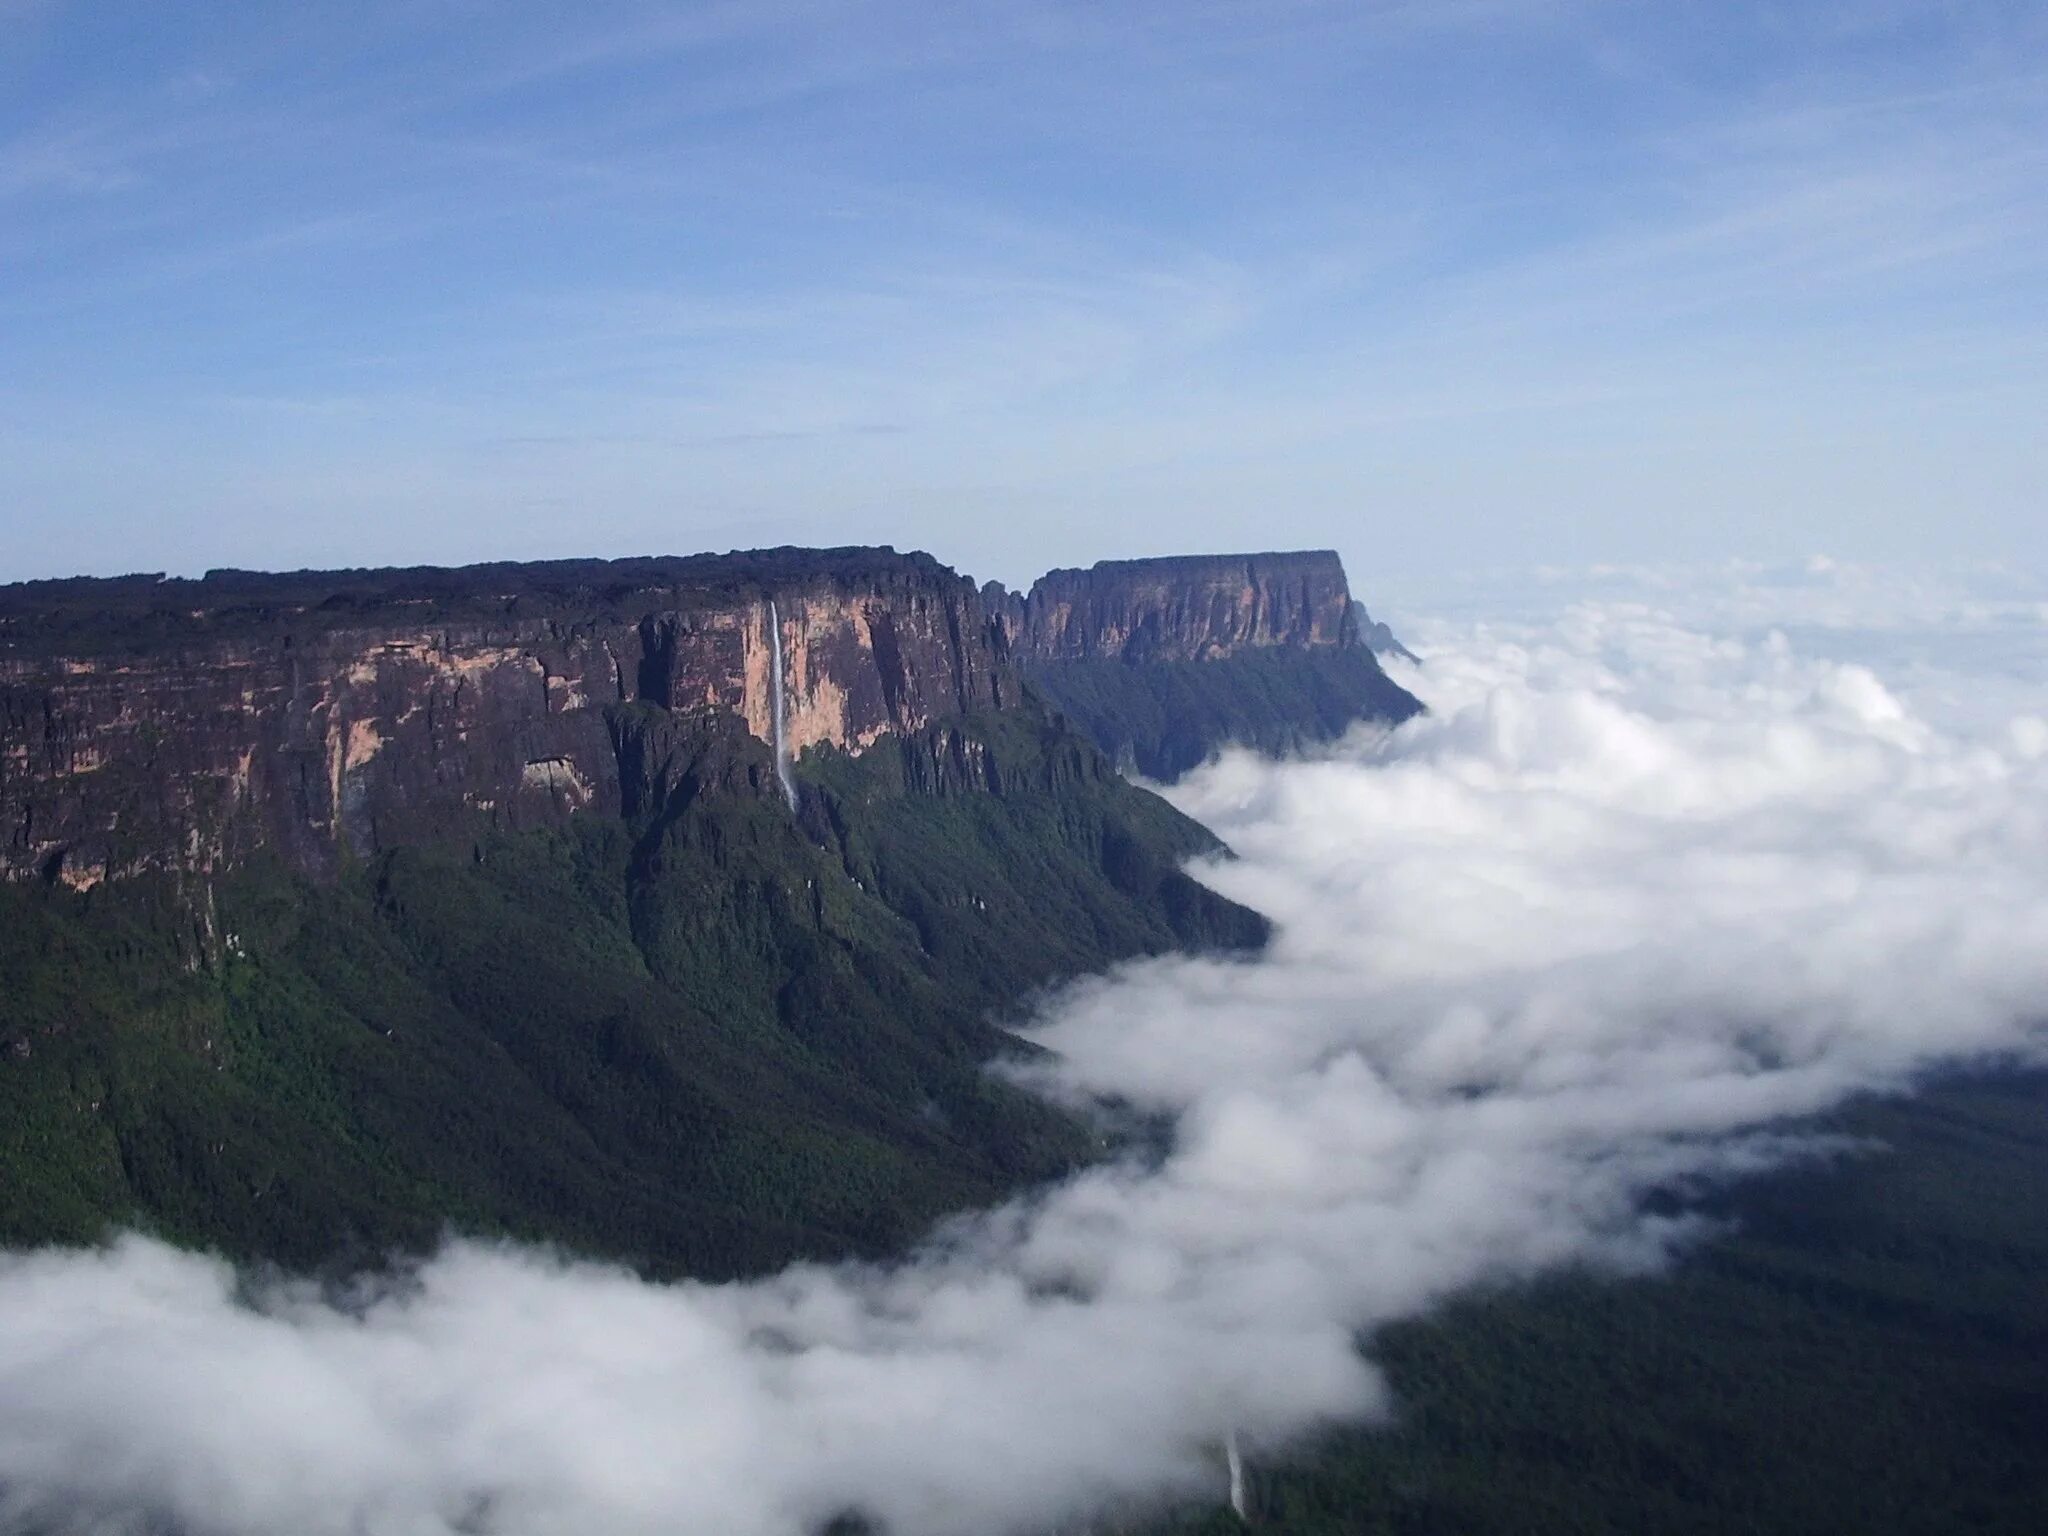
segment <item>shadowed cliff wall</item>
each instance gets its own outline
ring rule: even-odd
[[[1021,595],[985,586],[984,602],[1003,627],[1017,665],[1048,700],[1125,768],[1170,781],[1232,744],[1280,754],[1334,739],[1360,721],[1398,722],[1419,711],[1421,704],[1385,674],[1374,651],[1409,657],[1409,653],[1352,598],[1340,558],[1331,550],[1100,562],[1091,568],[1054,570]]]
[[[1215,660],[1268,646],[1307,647],[1356,645],[1384,632],[1352,598],[1340,557],[1330,550],[1109,561],[1046,573],[1025,594],[1011,594],[991,583],[983,597],[1003,623],[1018,657],[1034,662],[1113,660],[1135,662]]]

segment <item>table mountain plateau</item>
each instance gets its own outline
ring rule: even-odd
[[[1384,674],[1375,652],[1415,659],[1350,593],[1340,559],[1333,550],[1289,553],[1112,561],[1050,572],[1020,596],[991,585],[983,595],[1005,631],[1016,661],[1042,693],[1124,767],[1170,782],[1230,743],[1278,753],[1336,738],[1362,718],[1396,723],[1420,709],[1416,700]]]
[[[1091,1131],[985,1074],[991,1056],[1026,1048],[998,1025],[1033,989],[1137,954],[1261,944],[1266,925],[1180,870],[1215,839],[1119,773],[1113,759],[1167,777],[1231,740],[1276,750],[1417,707],[1380,672],[1334,554],[1129,562],[1049,575],[1022,598],[974,584],[921,553],[789,549],[721,556],[393,570],[85,579],[0,588],[0,1242],[84,1241],[118,1223],[301,1267],[428,1245],[448,1227],[556,1240],[662,1273],[737,1274],[807,1257],[886,1252],[944,1212],[1066,1170],[1098,1151]],[[777,780],[778,753],[799,786],[793,810]]]

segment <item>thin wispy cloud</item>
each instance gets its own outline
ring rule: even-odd
[[[1361,512],[1377,518],[1394,564],[1441,564],[1476,537],[1532,559],[1578,535],[1570,506],[1664,498],[1688,518],[1766,494],[1775,505],[1737,537],[1838,544],[1862,523],[1877,554],[1912,548],[1948,461],[1966,464],[1977,553],[2024,539],[2041,460],[1999,411],[2043,387],[2045,24],[2024,4],[1651,8],[1604,3],[1082,7],[1023,0],[947,13],[898,3],[547,7],[136,11],[128,50],[97,50],[75,11],[24,26],[0,117],[0,190],[21,215],[0,223],[0,322],[32,449],[14,473],[86,528],[123,494],[110,476],[71,476],[72,444],[120,439],[211,518],[156,534],[158,564],[304,563],[273,513],[233,487],[272,470],[197,402],[246,396],[386,399],[308,447],[307,477],[357,474],[360,560],[402,559],[481,437],[552,436],[589,444],[575,466],[623,547],[652,547],[680,495],[774,505],[825,544],[886,535],[1005,577],[1089,554],[1245,542],[1285,505],[1308,542],[1347,544]],[[907,429],[885,456],[746,461],[730,445],[831,430],[868,398]],[[483,557],[547,534],[448,507]],[[1063,541],[1113,517],[1128,543],[1094,552]],[[625,462],[607,450],[605,427],[670,445]],[[962,497],[991,515],[961,544]],[[1924,448],[1897,431],[1901,416],[1928,423]]]

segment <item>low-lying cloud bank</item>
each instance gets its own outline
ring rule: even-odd
[[[1073,1100],[1111,1095],[1172,1118],[1163,1161],[1101,1168],[1041,1197],[955,1223],[897,1268],[802,1268],[754,1285],[662,1287],[525,1250],[465,1244],[347,1303],[145,1242],[0,1259],[0,1526],[178,1527],[200,1533],[646,1532],[789,1536],[853,1508],[901,1536],[1046,1530],[1161,1493],[1221,1494],[1216,1447],[1233,1431],[1255,1447],[1385,1404],[1360,1336],[1468,1284],[1574,1261],[1652,1265],[1685,1236],[1685,1222],[1644,1214],[1644,1192],[1749,1169],[1786,1155],[1783,1121],[1946,1062],[2041,1054],[2048,989],[2048,727],[2041,625],[2001,618],[2005,668],[1979,692],[1951,659],[1894,661],[1890,679],[1752,627],[1690,628],[1658,594],[1608,592],[1550,622],[1435,629],[1415,685],[1435,711],[1390,737],[1363,735],[1318,761],[1280,765],[1232,756],[1174,793],[1242,855],[1205,877],[1280,921],[1274,951],[1256,964],[1180,958],[1141,963],[1056,999],[1038,1033],[1061,1054],[1038,1085]]]

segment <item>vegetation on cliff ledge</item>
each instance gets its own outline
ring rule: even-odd
[[[644,792],[634,817],[388,852],[324,885],[257,864],[215,887],[212,952],[192,964],[190,899],[138,886],[0,888],[0,1244],[89,1240],[116,1223],[139,1223],[178,1240],[299,1266],[364,1261],[456,1228],[554,1241],[668,1274],[731,1276],[803,1258],[888,1252],[941,1214],[1068,1169],[1095,1151],[1085,1128],[986,1076],[990,1056],[1024,1047],[988,1020],[1037,986],[1143,952],[1260,943],[1264,922],[1192,882],[1177,865],[1214,841],[1045,717],[1027,711],[957,719],[858,757],[813,757],[801,822],[773,796],[733,788],[764,779],[765,748],[738,730],[693,741],[690,760]]]

